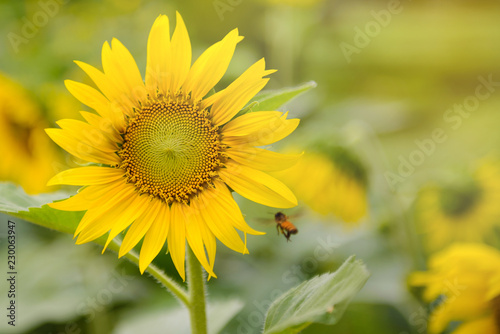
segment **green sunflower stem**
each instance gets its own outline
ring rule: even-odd
[[[147,272],[155,278],[168,290],[176,297],[185,305],[189,308],[190,306],[189,296],[185,290],[171,278],[164,273],[160,268],[151,263],[145,271]],[[126,254],[124,256],[139,267],[139,255],[135,251],[131,250]],[[118,252],[121,244],[122,243],[116,240],[112,240],[109,245],[108,248]]]
[[[169,277],[160,269],[151,263],[146,270],[146,271],[154,277],[168,290],[184,304],[189,308],[189,300],[188,295],[185,290],[177,284],[174,280]]]
[[[188,249],[188,275],[187,280],[189,292],[189,301],[190,303],[189,308],[191,323],[191,334],[207,334],[207,329],[206,311],[205,298],[206,293],[205,284],[205,277],[204,277],[201,265],[189,246]]]

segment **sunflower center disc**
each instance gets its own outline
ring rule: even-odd
[[[219,159],[220,145],[218,132],[207,117],[207,113],[188,103],[167,101],[155,103],[147,107],[143,107],[139,114],[131,122],[126,130],[124,143],[120,154],[124,162],[122,166],[126,171],[129,182],[135,183],[138,190],[142,193],[149,193],[162,199],[169,203],[174,201],[187,203],[195,193],[204,189],[212,180],[221,164]]]

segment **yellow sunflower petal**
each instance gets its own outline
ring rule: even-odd
[[[139,217],[142,215],[145,210],[149,207],[150,199],[149,195],[135,195],[133,202],[117,216],[114,219],[114,223],[107,240],[102,252],[104,252],[109,244],[117,235],[123,231]]]
[[[79,234],[75,243],[79,245],[79,244],[83,244],[94,240],[100,237],[110,230],[112,226],[112,220],[105,218],[112,218],[115,213],[117,214],[122,207],[123,209],[123,203],[117,207],[112,209],[111,213],[107,213],[103,214],[101,222],[90,225],[88,228],[82,230]]]
[[[173,263],[182,279],[185,280],[185,258],[186,236],[186,223],[185,219],[184,208],[185,204],[174,202],[171,207],[171,228],[167,238],[168,240],[168,247]]]
[[[127,96],[122,92],[120,88],[115,81],[110,80],[105,74],[94,67],[88,64],[79,61],[75,61],[76,64],[93,80],[96,85],[110,101],[113,113],[117,106],[123,113],[132,117],[134,112],[133,109],[138,106]]]
[[[299,119],[286,119],[287,113],[282,113],[275,111],[263,111],[259,112],[252,112],[236,118],[231,121],[224,126],[222,131],[224,136],[222,142],[229,146],[245,145],[260,146],[268,145],[278,141],[284,138],[294,131],[298,125],[300,121]]]
[[[229,136],[243,136],[252,134],[262,129],[271,129],[282,124],[281,119],[284,113],[277,111],[258,111],[254,112],[248,113],[236,118],[224,126],[223,129],[224,135]]]
[[[111,108],[109,100],[95,89],[85,84],[69,80],[65,80],[65,86],[72,95],[82,103],[97,111],[98,114],[111,121],[113,125],[118,131],[122,131],[124,129],[125,123],[123,115],[119,110]]]
[[[102,131],[102,133],[108,137],[108,138],[116,143],[123,143],[123,139],[111,121],[107,118],[105,118],[93,113],[84,111],[79,111],[82,116],[89,124]]]
[[[107,113],[110,109],[108,107],[109,103],[108,99],[95,89],[85,84],[78,82],[70,80],[65,80],[64,82],[66,87],[70,93],[82,103],[95,110],[104,117],[109,116]]]
[[[185,81],[191,66],[192,53],[190,39],[185,24],[180,14],[176,11],[176,28],[172,37],[171,46],[172,44],[172,51],[171,55],[172,59],[172,72],[170,84],[169,86],[172,93],[176,93]]]
[[[143,81],[134,59],[130,53],[121,42],[114,38],[113,38],[111,46],[106,42],[103,44],[102,53],[102,63],[105,77],[109,80],[107,81],[113,84],[118,91],[114,99],[119,100],[126,101],[138,109],[141,106],[139,102],[145,98],[146,93]]]
[[[205,223],[201,224],[200,225],[200,230],[202,234],[203,241],[208,255],[210,265],[213,271],[214,264],[215,262],[216,250],[216,240],[215,236],[208,227]],[[210,276],[207,278],[209,279],[212,277]]]
[[[159,211],[149,230],[146,233],[143,244],[141,248],[139,265],[142,274],[145,270],[161,250],[164,245],[171,226],[171,213],[168,205],[161,203]]]
[[[232,119],[247,103],[250,99],[266,85],[269,79],[263,79],[250,83],[252,84],[245,85],[230,93],[233,93],[229,95],[228,94],[227,98],[216,101],[212,107],[213,118],[215,126],[219,126],[226,123]]]
[[[226,152],[230,158],[239,163],[258,170],[267,171],[277,171],[286,169],[292,166],[300,159],[303,154],[283,154],[259,148],[247,146],[235,146],[227,149]]]
[[[122,211],[127,207],[122,205],[125,202],[129,203],[128,199],[133,200],[136,191],[133,185],[121,182],[114,182],[119,184],[117,188],[113,187],[113,183],[103,194],[99,203],[99,206],[94,206],[88,210],[80,222],[75,232],[75,236],[88,227],[94,225],[103,225],[108,223],[101,219],[101,223],[97,224],[94,222],[103,216],[108,215],[110,222],[114,220],[114,216],[109,216],[108,212],[114,212],[117,214],[115,207],[120,207]],[[107,231],[106,229],[101,235]]]
[[[466,321],[460,324],[453,332],[453,334],[460,334],[483,333],[498,333],[498,323],[493,315],[488,315],[490,316],[485,316],[480,318]]]
[[[224,244],[231,249],[241,253],[247,253],[248,251],[245,245],[231,223],[227,221],[229,214],[221,211],[220,208],[216,208],[212,205],[214,204],[210,197],[207,198],[206,191],[197,197],[198,205],[197,203],[201,216],[206,224],[215,236]]]
[[[151,29],[148,40],[147,49],[146,85],[148,91],[153,97],[157,90],[166,95],[169,89],[171,61],[171,47],[168,16],[160,15],[155,21]]]
[[[199,227],[208,256],[211,268],[213,268],[215,259],[216,251],[216,241],[215,236],[204,221],[202,216],[200,222]],[[190,205],[195,212],[200,212],[199,201],[196,199],[191,202]]]
[[[81,211],[88,210],[93,203],[99,200],[104,196],[107,196],[114,191],[122,186],[122,182],[121,181],[117,182],[112,182],[111,184],[107,184],[91,186],[86,187],[81,190],[75,195],[65,200],[51,203],[48,204],[51,208],[68,211]]]
[[[127,88],[126,84],[123,80],[119,80],[119,75],[117,75],[118,69],[117,70],[116,58],[113,53],[110,45],[106,40],[103,44],[101,53],[102,61],[103,72],[106,77],[118,90],[121,94],[126,92]]]
[[[131,226],[127,232],[120,247],[119,253],[119,257],[121,257],[130,251],[142,239],[153,223],[156,220],[159,213],[162,205],[165,205],[159,200],[155,198],[148,204],[148,206],[143,214],[139,217],[136,220]]]
[[[226,221],[231,222],[234,227],[246,233],[254,235],[263,235],[266,233],[255,230],[248,225],[245,221],[240,209],[234,199],[226,185],[223,182],[217,181],[214,184],[216,188],[214,189],[207,190],[207,197],[211,199],[214,203],[213,205],[217,207],[220,211],[222,216],[220,217],[225,217],[224,219],[220,219]]]
[[[108,136],[106,136],[98,129],[88,123],[77,120],[68,119],[64,119],[56,122],[59,126],[73,137],[78,138],[81,142],[99,149],[101,151],[108,153],[112,153],[118,151],[118,147],[116,142],[110,140]]]
[[[107,164],[119,164],[121,161],[117,154],[113,154],[105,153],[92,146],[90,146],[78,140],[71,136],[68,132],[61,129],[45,129],[46,132],[52,140],[69,153],[81,159],[91,162]]]
[[[109,183],[123,177],[126,173],[123,169],[92,166],[86,166],[88,167],[83,167],[65,170],[52,178],[48,181],[47,185],[56,185],[60,184],[73,185],[93,185]]]
[[[297,205],[297,199],[289,189],[281,182],[265,173],[242,165],[231,161],[225,164],[227,168],[224,168],[219,171],[219,175],[225,183],[238,193],[244,197],[261,204],[273,207],[282,208],[290,208]]]
[[[211,266],[207,260],[205,252],[203,238],[201,230],[201,225],[204,225],[205,223],[199,215],[199,212],[197,212],[191,208],[187,207],[186,213],[186,238],[189,245],[195,255],[200,263],[205,269],[210,276],[216,277],[213,271],[213,266]]]
[[[191,92],[191,96],[194,101],[201,100],[220,80],[226,71],[234,52],[237,43],[241,40],[237,29],[234,29],[224,37],[224,39],[208,48],[195,62],[189,72],[183,87],[184,92],[187,94]]]
[[[105,211],[100,206],[98,210],[99,214],[92,215],[93,210],[88,210],[77,229],[78,237],[76,243],[81,244],[97,239],[112,229],[115,223],[127,218],[127,216],[130,212],[129,208],[131,207],[135,199],[132,193],[128,193],[119,199],[115,198],[112,205],[108,205]],[[89,216],[93,216],[91,219],[85,219]]]
[[[275,70],[265,70],[265,62],[264,57],[254,64],[235,80],[229,85],[234,87],[239,86],[243,83],[247,83],[252,82],[256,80],[263,79],[261,78],[277,71]],[[227,88],[222,90],[221,90],[203,100],[201,103],[201,108],[207,108],[212,105],[217,101],[224,98],[227,94]]]
[[[111,44],[111,49],[113,58],[109,72],[105,71],[106,75],[112,76],[112,81],[121,81],[126,87],[124,93],[128,96],[132,97],[132,100],[136,106],[140,107],[139,101],[141,101],[147,96],[141,74],[133,57],[125,46],[117,39],[113,37]]]
[[[49,207],[60,210],[69,211],[83,211],[89,209],[89,202],[86,196],[93,194],[93,189],[89,189],[92,187],[89,187],[82,190],[77,194],[65,200],[51,203],[48,204]]]
[[[244,72],[241,76],[232,83],[225,89],[218,94],[216,94],[213,100],[213,105],[211,111],[213,118],[214,125],[219,126],[226,123],[234,117],[248,102],[254,96],[266,85],[269,80],[262,77],[273,71],[265,71],[265,63],[264,59],[261,59]],[[207,103],[212,103],[212,98],[211,100]]]

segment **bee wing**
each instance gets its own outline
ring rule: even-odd
[[[274,219],[260,218],[255,218],[252,220],[256,221],[261,224],[265,225],[276,224],[275,220]]]

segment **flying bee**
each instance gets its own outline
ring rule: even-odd
[[[289,221],[289,217],[284,214],[285,213],[279,212],[275,214],[275,221],[277,225],[278,236],[281,232],[289,242],[290,241],[290,237],[292,234],[296,234],[298,233],[298,229]]]

